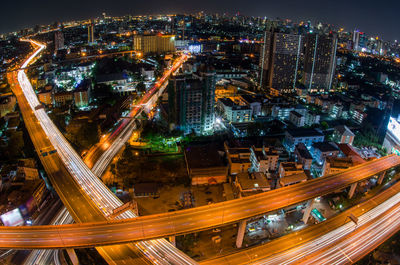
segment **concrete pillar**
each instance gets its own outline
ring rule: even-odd
[[[348,194],[348,198],[351,199],[353,196],[356,189],[358,183],[356,183],[358,182],[354,183],[351,185],[350,190]]]
[[[307,205],[304,211],[303,217],[302,219],[304,224],[307,224],[312,208],[313,207],[314,199],[312,199],[307,202]]]
[[[170,236],[169,238],[169,242],[176,247],[176,237],[174,236]]]
[[[79,261],[77,256],[74,250],[75,249],[69,248],[66,249],[66,250],[70,259],[73,264],[74,265],[79,265]]]
[[[246,229],[247,220],[243,220],[239,222],[238,231],[236,242],[236,247],[241,249],[243,241]]]
[[[386,171],[385,171],[383,172],[382,172],[379,174],[377,184],[380,185],[383,183],[383,180],[386,175]]]

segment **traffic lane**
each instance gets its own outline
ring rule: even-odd
[[[85,245],[99,244],[106,236],[108,243],[112,244],[119,241],[126,242],[128,236],[130,241],[159,237],[203,229],[210,227],[210,224],[214,225],[218,225],[232,221],[232,222],[246,215],[246,211],[250,211],[255,208],[253,203],[252,209],[248,209],[248,204],[239,203],[241,200],[235,200],[237,204],[228,205],[232,209],[227,210],[226,204],[222,203],[200,207],[194,209],[179,211],[171,213],[140,217],[133,220],[125,221],[115,221],[104,224],[95,223],[80,225],[75,228],[76,233],[73,240],[68,238],[69,232],[67,227],[57,228],[60,235],[64,236],[64,243],[74,244],[80,233],[85,236],[79,240],[83,242],[88,240],[90,243],[86,242]],[[265,192],[269,197],[262,196],[264,200],[257,202],[258,206],[265,211],[265,201],[273,201],[273,197],[277,203],[278,207],[281,207],[282,200],[278,199],[273,192]],[[379,168],[376,164],[376,162],[363,170],[357,168],[357,172],[361,174],[365,172],[370,173],[369,167]],[[314,187],[314,191],[318,193],[320,189]],[[283,193],[282,195],[287,198],[290,194]],[[354,170],[350,170],[347,174],[352,174]],[[226,212],[232,213],[227,218]],[[288,201],[284,201],[283,204],[288,204]],[[41,226],[40,229],[48,229]],[[297,201],[297,197],[292,199]],[[206,216],[207,213],[212,216]],[[153,222],[156,218],[157,222]]]
[[[226,255],[201,262],[202,265],[223,264],[248,264],[259,260],[261,265],[263,260],[272,256],[275,255],[282,259],[274,262],[279,263],[292,258],[295,247],[307,244],[321,237],[325,237],[325,234],[337,228],[350,221],[348,217],[351,213],[358,217],[376,207],[380,205],[392,197],[400,192],[400,182],[388,188],[385,192],[383,192],[378,194],[368,200],[353,207],[341,213],[336,216],[316,225],[309,226],[301,230],[268,242],[260,246],[249,248]],[[299,250],[300,255],[304,255],[310,248],[310,246],[305,246],[304,249]]]

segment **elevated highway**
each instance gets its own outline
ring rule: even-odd
[[[30,135],[40,158],[56,190],[76,222],[90,222],[105,221],[108,213],[123,204],[87,167],[51,121],[43,109],[35,107],[40,104],[24,71],[8,73],[12,81],[14,90]],[[154,240],[132,244],[126,244],[96,248],[109,264],[148,264],[152,263],[161,264],[197,264],[165,240]],[[36,42],[31,42],[37,49],[22,66],[22,69],[31,63],[45,46]],[[132,212],[128,211],[117,218],[131,218],[136,217]],[[57,150],[57,152],[44,156],[42,150]]]
[[[347,187],[352,184],[363,180],[385,171],[394,167],[400,165],[400,156],[391,155],[383,158],[367,162],[342,172],[335,174],[251,196],[224,202],[179,211],[115,221],[99,222],[60,226],[4,227],[0,228],[0,248],[7,248],[73,248],[104,245],[159,238],[199,231],[236,222],[283,208],[316,198]]]

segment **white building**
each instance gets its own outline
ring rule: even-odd
[[[230,122],[237,123],[243,122],[247,122],[251,121],[252,114],[252,110],[251,108],[247,106],[243,106],[235,104],[231,99],[227,98],[222,98],[218,100],[219,107],[224,113],[225,118]]]

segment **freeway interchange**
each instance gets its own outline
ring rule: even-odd
[[[226,224],[232,223],[324,195],[385,171],[400,164],[400,158],[396,156],[389,156],[375,161],[371,161],[341,173],[253,196],[217,204],[170,213],[136,218],[128,212],[121,216],[129,219],[113,221],[106,221],[105,215],[118,206],[119,202],[113,198],[109,191],[94,174],[87,170],[79,157],[73,150],[59,132],[46,118],[44,110],[33,110],[37,99],[29,90],[30,83],[22,69],[18,74],[18,81],[22,86],[21,92],[14,88],[14,92],[18,98],[21,109],[30,134],[37,150],[54,146],[57,152],[40,159],[51,176],[52,181],[71,214],[82,224],[63,226],[19,227],[15,228],[7,227],[0,231],[0,247],[7,248],[55,248],[97,246],[166,237],[166,236],[194,232]],[[155,263],[162,263],[169,252],[175,254],[175,258],[169,260],[166,264],[191,264],[195,263],[164,240],[141,241],[133,245],[129,244],[117,245],[126,249],[105,260],[111,263],[120,257],[132,252],[132,248],[138,248],[148,257],[152,255],[151,261]],[[139,252],[135,249],[133,257],[135,264],[146,263]],[[103,257],[109,255],[111,246],[97,248]],[[390,231],[396,230],[398,226],[391,225]],[[160,254],[160,249],[168,249],[164,254]],[[29,58],[35,58],[40,49]],[[14,238],[15,245],[11,246],[11,238]],[[74,202],[70,197],[74,197],[79,202]],[[78,205],[80,200],[85,201],[82,205]],[[395,213],[395,208],[391,211]]]
[[[122,220],[59,226],[5,227],[0,229],[0,247],[5,248],[73,248],[105,245],[152,239],[194,232],[233,223],[303,202],[332,192],[390,169],[400,164],[400,156],[392,155],[379,159],[370,161],[339,173],[251,196],[219,203],[183,210]],[[14,239],[17,234],[17,240]]]

